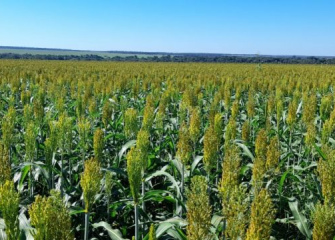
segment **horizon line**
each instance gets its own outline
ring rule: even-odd
[[[43,47],[38,47],[20,46],[16,46],[0,45],[0,49],[27,49],[42,50],[40,51],[46,50],[63,51],[84,52],[88,52],[111,53],[127,53],[150,54],[158,54],[171,55],[175,54],[182,55],[190,54],[197,55],[220,55],[225,56],[229,55],[234,56],[254,56],[252,57],[262,56],[267,57],[265,56],[287,57],[322,57],[335,58],[335,56],[327,55],[298,55],[294,54],[290,55],[278,54],[260,54],[254,53],[256,54],[244,53],[221,53],[199,52],[179,52],[157,51],[144,51],[134,50],[136,51],[130,50],[98,50],[76,49],[65,48]]]

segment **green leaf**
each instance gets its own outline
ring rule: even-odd
[[[25,165],[25,166],[21,168],[21,175],[20,180],[18,186],[18,190],[21,191],[23,187],[23,185],[22,185],[31,167],[30,165]]]
[[[174,200],[172,196],[171,198],[171,193],[169,191],[163,190],[150,190],[145,193],[143,200],[146,201],[150,200],[153,201],[162,202],[163,200],[167,200],[172,202],[176,202],[175,199]],[[162,195],[164,194],[165,196]]]
[[[222,222],[224,218],[223,216],[215,215],[214,215],[211,220],[211,224],[215,227],[216,230],[217,228],[221,222]]]
[[[131,140],[129,141],[125,144],[123,145],[118,155],[119,157],[119,159],[121,159],[124,153],[130,148],[135,145],[136,141],[137,140]]]
[[[160,170],[158,171],[157,171],[149,175],[145,180],[145,181],[149,181],[151,178],[163,175],[164,176],[165,176],[169,179],[175,189],[176,189],[177,195],[178,198],[180,195],[180,189],[177,182],[174,178],[173,176],[166,172],[161,170]]]
[[[191,172],[193,172],[194,171],[196,167],[203,158],[203,156],[196,156],[193,162],[192,163],[191,168]]]
[[[242,166],[240,171],[240,175],[244,176],[248,170],[249,170],[253,168],[253,164],[251,163],[248,164],[243,166]]]
[[[173,237],[173,239],[183,240],[187,240],[187,238],[183,232],[179,229],[173,229],[171,228],[167,230],[167,234]]]
[[[164,223],[160,223],[156,231],[156,238],[159,238],[161,236],[171,228],[175,226],[171,223],[167,222],[162,222]]]
[[[112,229],[112,228],[107,222],[101,221],[102,222],[92,224],[92,225],[94,228],[103,227],[106,231],[107,229],[108,234],[110,238],[110,239],[115,240],[124,240],[126,239],[122,238],[122,235],[120,231],[116,229]]]
[[[156,231],[156,237],[158,238],[161,236],[165,233],[167,233],[177,239],[185,240],[186,238],[186,237],[182,232],[177,230],[179,229],[186,226],[187,224],[187,222],[183,219],[176,217],[174,218],[172,218],[160,223]]]
[[[295,224],[303,235],[308,239],[311,239],[312,233],[311,229],[305,216],[299,211],[298,204],[298,200],[296,199],[293,200],[295,201],[289,201],[289,207],[291,210],[293,214],[295,220]]]
[[[326,156],[322,151],[320,147],[318,147],[315,143],[314,146],[315,150],[316,150],[323,160],[326,160]]]
[[[283,188],[283,186],[287,176],[290,172],[290,170],[289,170],[285,172],[282,176],[280,180],[278,188],[279,194],[280,195],[281,195]]]
[[[76,215],[82,213],[86,212],[85,211],[85,209],[81,207],[77,206],[75,207],[71,207],[69,210],[70,215]]]
[[[243,155],[247,156],[253,161],[254,161],[254,157],[250,150],[249,150],[247,146],[242,143],[240,143],[236,142],[237,145],[243,150],[242,153]]]
[[[19,227],[23,233],[21,234],[25,235],[25,239],[28,240],[34,240],[34,238],[32,234],[34,231],[35,230],[31,227],[30,223],[25,215],[23,211],[22,211],[19,216],[18,218],[19,220]]]

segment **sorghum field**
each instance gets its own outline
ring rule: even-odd
[[[1,120],[0,169],[0,238],[12,240],[23,239],[133,239],[242,239],[253,240],[276,239],[306,239],[331,240],[335,235],[335,110],[334,106],[335,66],[317,65],[291,65],[136,63],[36,61],[2,60],[0,64],[0,116]]]

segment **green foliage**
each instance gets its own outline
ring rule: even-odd
[[[333,209],[333,164],[335,113],[333,106],[334,78],[334,66],[279,65],[227,64],[179,64],[37,61],[1,61],[0,102],[1,127],[0,164],[0,185],[13,178],[20,195],[18,210],[21,228],[21,237],[29,239],[37,229],[27,211],[36,195],[46,199],[51,189],[60,188],[71,216],[71,235],[78,240],[83,238],[83,212],[88,211],[86,220],[87,237],[99,239],[130,239],[135,233],[133,226],[135,222],[138,238],[149,239],[150,224],[154,222],[157,239],[187,239],[187,216],[191,199],[184,194],[184,189],[192,188],[192,176],[207,176],[206,193],[210,199],[206,213],[211,222],[209,228],[212,239],[246,239],[248,226],[250,238],[256,239],[264,229],[270,230],[271,237],[278,239],[310,239],[318,231],[326,236],[326,232],[331,232],[332,216],[324,213]],[[261,214],[266,221],[273,215],[264,209],[269,203],[268,196],[264,198],[258,215],[250,209],[260,201],[259,195],[265,186],[271,196],[273,209],[277,209],[276,222],[270,226],[265,224],[263,229],[257,227],[264,222],[252,219]],[[4,214],[0,212],[0,235],[5,235]],[[91,157],[99,158],[96,163],[87,165]],[[318,220],[322,214],[326,216],[323,224]],[[134,218],[134,200],[137,211]]]

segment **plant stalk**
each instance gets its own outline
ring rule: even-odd
[[[64,166],[63,161],[63,149],[61,152],[61,182],[60,186],[61,190],[61,196],[63,199],[64,195],[63,182],[63,164]]]
[[[139,240],[138,236],[139,226],[138,228],[139,223],[138,218],[138,204],[136,203],[134,203],[135,211],[135,240]],[[84,239],[87,240],[89,239]]]
[[[89,238],[89,217],[90,213],[89,212],[85,212],[85,229],[84,236],[84,240],[88,240]]]

